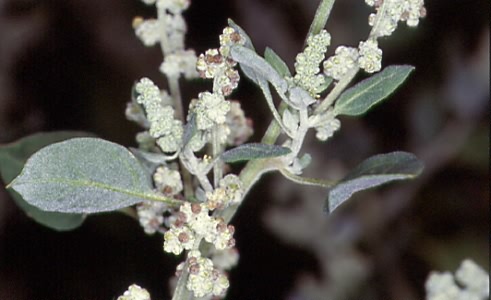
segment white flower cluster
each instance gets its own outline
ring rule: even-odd
[[[326,30],[322,30],[319,34],[308,37],[307,42],[307,46],[304,50],[296,56],[296,61],[294,65],[296,73],[293,79],[295,83],[309,93],[314,98],[320,93],[325,82],[324,76],[320,73],[320,64],[324,59],[327,48],[330,44],[331,38],[330,34]]]
[[[309,120],[309,126],[315,128],[316,132],[316,138],[321,141],[325,141],[333,135],[335,131],[340,130],[341,124],[332,110],[329,110],[324,113],[312,116]]]
[[[162,105],[160,90],[149,78],[142,78],[136,85],[135,91],[140,94],[135,101],[144,107],[150,127],[149,132],[150,136],[157,139],[157,143],[163,152],[174,152],[180,149],[183,131],[182,123],[180,120],[174,119],[174,109],[168,105]]]
[[[124,294],[123,295],[118,297],[117,300],[151,300],[150,295],[148,291],[135,284],[129,286],[128,290],[124,292]]]
[[[182,272],[186,265],[189,272],[189,276],[186,285],[188,290],[192,291],[195,297],[202,299],[212,299],[212,297],[223,297],[229,286],[229,282],[228,279],[224,273],[214,267],[212,260],[202,257],[199,251],[189,251],[187,262],[180,263],[177,268],[178,277]]]
[[[471,260],[468,259],[464,260],[454,276],[449,272],[431,272],[426,282],[427,300],[480,300],[489,299],[489,274]]]
[[[220,49],[210,49],[199,56],[196,66],[199,73],[202,78],[213,78],[214,80],[213,92],[225,96],[230,95],[234,89],[238,86],[238,82],[240,78],[238,71],[234,69],[237,63],[230,58],[230,47],[235,44],[243,45],[245,43],[245,39],[231,27],[227,27],[223,30],[223,34],[219,36],[220,42]]]
[[[243,194],[242,182],[240,180],[236,175],[230,174],[220,180],[219,186],[212,191],[206,194],[207,199],[206,206],[209,210],[219,209],[223,209],[227,207],[232,204],[237,204],[241,202]]]
[[[133,25],[137,37],[142,41],[145,46],[153,46],[160,42],[165,54],[164,61],[160,67],[161,72],[170,77],[179,77],[182,73],[187,79],[196,78],[198,75],[195,68],[197,57],[193,50],[184,50],[184,36],[186,32],[186,24],[182,16],[182,12],[188,8],[190,4],[190,0],[141,0],[148,5],[156,5],[158,12],[158,19],[152,19],[144,20],[140,17],[135,18]]]
[[[162,167],[158,167],[153,175],[153,180],[157,190],[165,195],[171,196],[175,195],[179,193],[183,190],[183,186],[180,173],[178,171],[170,169],[164,166],[160,166]]]
[[[156,233],[161,227],[164,222],[164,218],[163,213],[169,209],[166,204],[161,202],[151,201],[143,201],[136,206],[137,210],[137,213],[140,225],[142,226],[146,234],[150,235]]]
[[[369,40],[360,42],[358,49],[352,47],[340,46],[336,49],[335,54],[326,60],[323,65],[324,67],[324,73],[335,80],[339,80],[350,70],[356,67],[360,67],[370,74],[381,70],[382,51],[378,46],[377,40],[370,39]]]
[[[413,27],[417,26],[420,18],[426,17],[426,10],[424,6],[424,0],[364,0],[368,5],[376,8],[377,12],[373,13],[369,16],[369,25],[373,26],[377,25],[377,29],[374,33],[375,37],[390,36],[396,29],[399,21],[403,21],[407,23],[408,26]]]
[[[229,113],[231,106],[230,102],[225,99],[226,96],[230,95],[237,86],[240,78],[238,71],[234,69],[237,63],[231,59],[229,55],[231,46],[235,44],[245,44],[245,39],[231,27],[226,27],[220,37],[220,48],[207,50],[205,53],[200,55],[196,64],[196,67],[201,77],[206,78],[214,79],[213,86],[213,92],[203,92],[199,94],[197,101],[191,103],[190,110],[196,114],[196,122],[198,130],[209,130],[217,126],[224,125],[227,120],[227,114]],[[230,133],[230,128],[222,128],[219,139],[225,141]]]
[[[203,238],[208,242],[213,244],[216,249],[220,250],[233,247],[236,241],[233,239],[234,227],[231,225],[226,225],[223,220],[209,216],[209,211],[205,204],[196,203],[192,204],[185,202],[180,208],[176,221],[164,235],[164,250],[170,253],[179,254],[184,250],[192,250],[195,240]]]

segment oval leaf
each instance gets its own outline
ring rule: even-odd
[[[334,111],[336,114],[354,116],[361,115],[395,91],[398,86],[400,86],[414,69],[414,67],[406,65],[399,66],[390,66],[373,76],[358,83],[344,92],[335,103]]]
[[[328,207],[331,212],[351,197],[356,192],[372,188],[394,180],[412,179],[420,174],[423,169],[423,163],[419,160],[413,154],[404,152],[393,152],[391,153],[376,155],[369,158],[364,161],[354,169],[342,180],[335,186],[329,190],[328,201]]]
[[[126,148],[111,142],[95,138],[77,138],[48,146],[35,153],[27,162],[21,174],[10,185],[15,190],[29,203],[44,210],[49,211],[80,213],[91,213],[115,210],[135,204],[144,200],[158,200],[156,195],[152,194],[152,188],[144,170],[137,160]]]
[[[225,152],[221,155],[221,159],[225,162],[230,163],[240,161],[246,161],[256,159],[261,159],[280,156],[288,154],[292,151],[288,148],[276,145],[272,145],[256,143],[250,143],[248,144],[244,144],[232,149]]]
[[[73,131],[60,131],[56,132],[38,133],[23,138],[11,144],[0,147],[0,174],[4,182],[11,182],[14,178],[20,174],[25,163],[30,156],[40,149],[48,145],[75,137],[92,136],[90,133]],[[41,210],[36,207],[31,205],[24,200],[18,193],[10,188],[8,191],[19,208],[20,208],[31,218],[38,223],[55,230],[62,231],[71,230],[80,226],[85,219],[85,215],[81,214],[62,213],[54,212],[48,212]]]

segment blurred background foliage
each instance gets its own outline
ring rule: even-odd
[[[343,118],[341,130],[326,144],[319,143],[310,135],[304,151],[312,154],[314,162],[305,173],[310,176],[337,178],[365,158],[373,154],[398,150],[412,151],[427,164],[424,174],[415,181],[399,183],[358,195],[327,219],[322,209],[326,191],[293,185],[279,175],[268,175],[251,193],[233,221],[241,260],[231,274],[232,285],[228,299],[293,300],[398,299],[411,300],[424,299],[424,282],[430,270],[455,270],[463,258],[471,258],[489,270],[489,2],[484,0],[453,1],[426,0],[428,15],[415,31],[401,25],[392,37],[381,42],[385,64],[412,64],[417,68],[404,86],[388,101],[361,118]],[[75,0],[55,1],[5,0],[0,2],[0,143],[8,143],[33,132],[71,129],[90,131],[103,138],[134,147],[134,135],[139,129],[124,119],[124,110],[134,81],[144,76],[154,79],[164,88],[165,82],[157,70],[162,59],[158,48],[145,48],[134,36],[131,24],[134,15],[151,16],[154,11],[138,1],[93,1]],[[114,299],[130,284],[135,282],[149,289],[155,299],[168,299],[168,281],[179,259],[163,253],[161,236],[146,237],[136,222],[122,215],[110,214],[91,216],[81,228],[71,232],[58,233],[37,225],[16,207],[5,190],[0,189],[0,299],[27,300],[81,299],[85,300]],[[218,45],[218,37],[229,16],[243,27],[252,38],[260,54],[269,45],[293,67],[294,57],[300,50],[318,2],[313,0],[195,0],[185,15],[189,24],[188,45],[199,53]],[[370,32],[366,22],[370,10],[361,0],[337,0],[327,28],[333,37],[329,53],[338,45],[355,45]],[[253,140],[258,141],[271,117],[258,89],[244,79],[233,97],[240,100],[247,115],[254,120],[256,131]],[[187,102],[200,91],[210,87],[210,82],[198,81],[181,83]]]

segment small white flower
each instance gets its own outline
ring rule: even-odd
[[[144,45],[148,47],[153,46],[160,42],[160,35],[162,30],[164,30],[162,24],[159,20],[153,19],[143,20],[139,19],[135,19],[133,23],[134,27],[136,36],[142,41]]]
[[[125,291],[123,295],[117,298],[119,299],[116,300],[151,300],[150,295],[148,291],[135,284],[134,284],[129,287],[127,291]]]
[[[373,73],[378,71],[381,69],[382,51],[378,46],[377,40],[370,39],[364,42],[363,41],[359,43],[359,57],[358,61],[360,68],[364,69],[367,73]]]
[[[188,50],[186,51],[180,51],[166,56],[164,61],[160,67],[160,71],[164,74],[169,77],[179,77],[182,73],[186,79],[190,79],[198,77],[198,74],[195,67],[197,60],[194,50]]]
[[[228,27],[224,28],[223,33],[219,36],[220,46],[219,52],[225,57],[229,57],[230,52],[230,48],[231,46],[236,44],[243,45],[245,44],[245,40],[236,30],[231,27]]]
[[[158,231],[164,222],[163,213],[167,210],[167,206],[165,203],[152,201],[144,201],[136,206],[137,210],[137,213],[140,225],[142,226],[146,234],[153,234]]]
[[[335,50],[335,55],[326,60],[323,65],[324,67],[324,73],[328,76],[336,80],[340,79],[350,70],[357,66],[358,50],[355,48],[340,46]]]
[[[427,294],[427,300],[480,300],[489,299],[489,274],[486,272],[472,261],[467,259],[463,261],[460,267],[455,273],[455,277],[449,272],[431,272],[426,282],[425,286]]]
[[[213,296],[224,296],[225,293],[229,286],[229,282],[226,276],[220,271],[214,268],[213,263],[210,259],[202,257],[198,251],[191,251],[188,257],[188,265],[189,276],[186,285],[187,289],[193,292],[194,296],[198,298]]]
[[[190,4],[190,0],[157,0],[157,8],[167,10],[173,14],[179,14],[183,11],[188,8]]]
[[[223,124],[226,120],[226,115],[230,109],[230,104],[223,96],[219,94],[206,92],[199,93],[199,99],[196,103],[194,110],[196,114],[197,129],[204,130],[212,128],[215,125]]]
[[[470,259],[465,259],[455,274],[455,279],[469,290],[477,295],[482,298],[489,296],[489,274],[483,269]]]
[[[377,27],[374,33],[375,37],[390,36],[396,29],[399,21],[405,21],[409,27],[413,27],[417,26],[420,18],[426,17],[426,11],[423,0],[364,0],[367,4],[376,8],[377,12],[369,15],[369,25],[374,26],[377,22]],[[380,9],[383,4],[384,8]]]
[[[340,129],[341,124],[339,120],[334,117],[336,117],[332,110],[329,110],[319,115],[315,115],[309,119],[310,127],[314,127],[316,131],[316,138],[321,141],[325,141],[332,136],[336,131]]]
[[[175,254],[175,255],[179,255],[184,249],[189,250],[193,248],[195,237],[194,233],[186,226],[182,226],[178,227],[174,225],[171,225],[171,228],[165,232],[164,237],[164,251]]]
[[[213,78],[219,73],[223,72],[228,67],[226,61],[222,55],[221,55],[217,49],[208,49],[205,53],[200,55],[196,63],[196,67],[199,73],[202,78]]]
[[[175,195],[179,193],[183,190],[183,187],[180,173],[178,171],[170,169],[166,167],[158,167],[153,175],[153,179],[156,187],[159,191],[167,195]]]

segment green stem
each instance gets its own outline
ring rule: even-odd
[[[215,160],[221,153],[221,147],[218,138],[218,125],[215,125],[212,130],[212,156]],[[223,169],[222,168],[221,161],[219,160],[214,164],[213,169],[214,181],[214,185],[215,189],[217,187],[219,182],[222,177],[222,173]]]
[[[315,15],[314,19],[311,25],[306,39],[310,36],[313,35],[319,34],[322,29],[325,28],[328,19],[333,6],[335,0],[322,0],[317,9]]]
[[[336,85],[327,96],[315,110],[313,114],[319,114],[327,110],[334,102],[351,82],[358,72],[361,69],[357,66],[347,72],[339,81]]]

